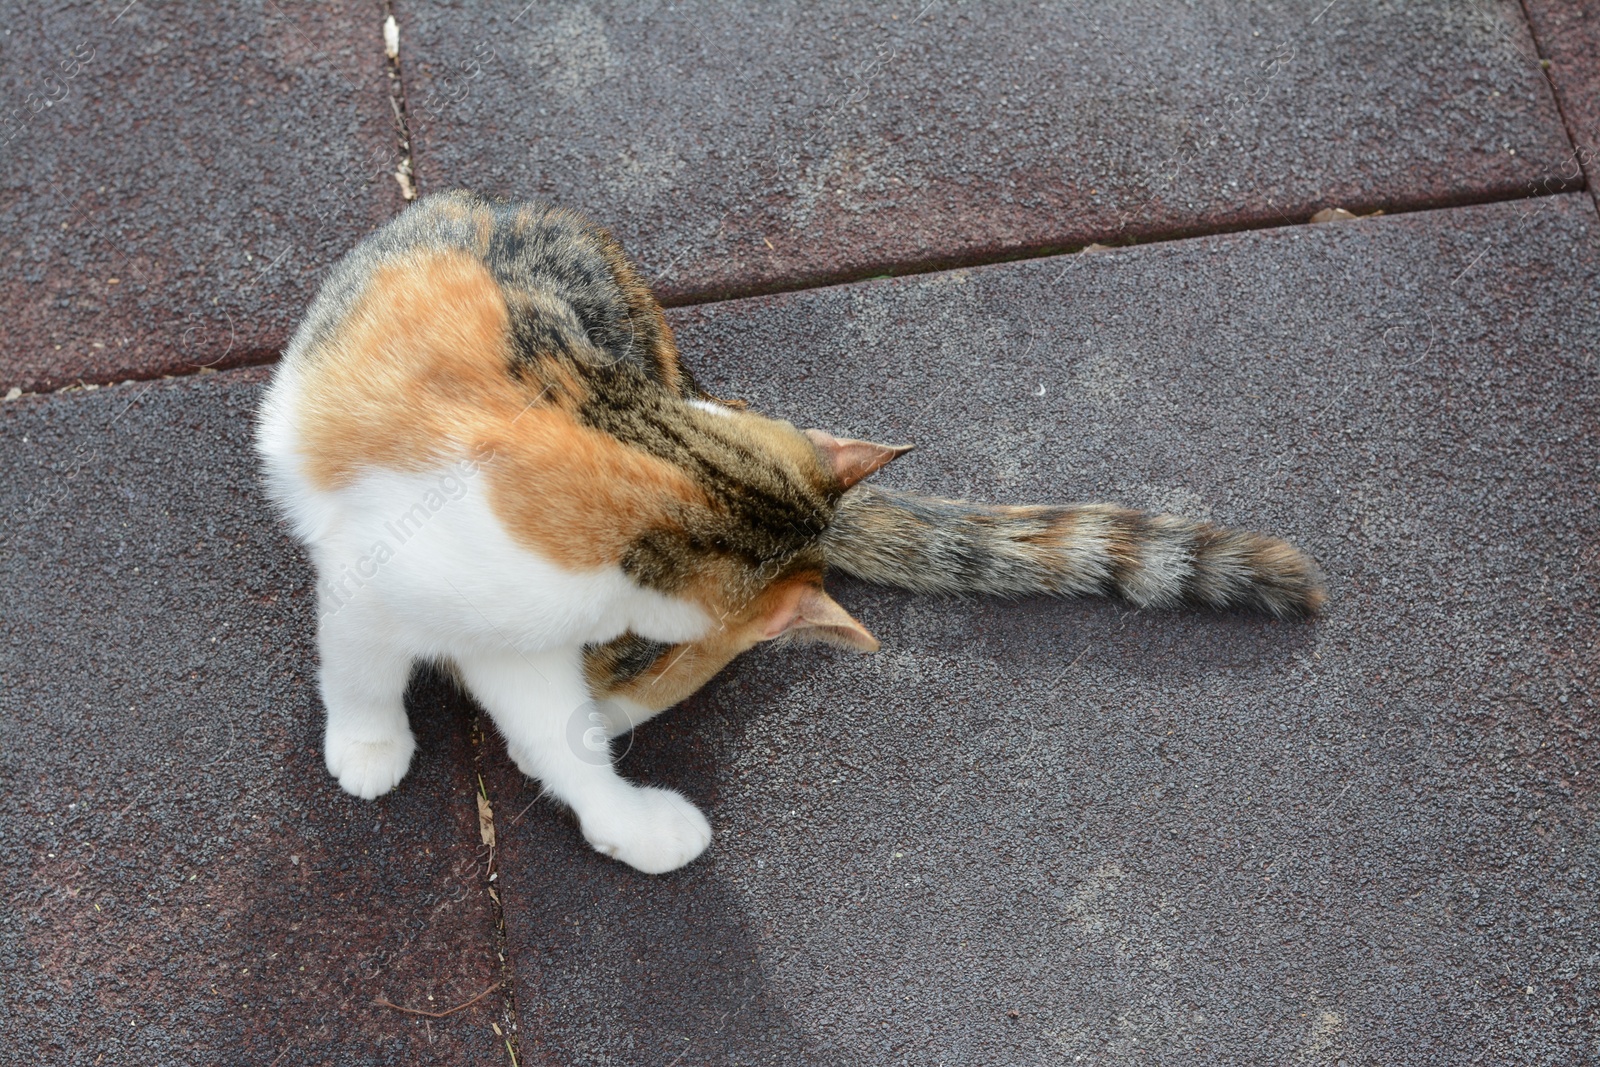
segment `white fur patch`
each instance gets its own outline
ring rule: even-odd
[[[351,486],[330,494],[338,519],[312,551],[331,610],[369,610],[375,625],[391,627],[399,641],[418,655],[452,655],[463,642],[473,647],[510,645],[524,652],[607,641],[629,630],[647,639],[674,643],[698,639],[712,623],[700,607],[637,586],[616,566],[590,572],[569,571],[512,540],[488,506],[485,472],[468,459],[451,467],[423,474],[373,470]]]
[[[688,401],[689,405],[711,413],[730,418],[734,417],[734,411],[724,406],[707,400],[695,398]]]

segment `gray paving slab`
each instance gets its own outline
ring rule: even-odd
[[[1128,239],[1303,221],[1323,206],[1369,209],[1470,202],[1524,195],[1571,152],[1519,4],[1496,0],[1436,0],[1404,4],[1304,0],[1244,6],[1225,0],[1167,0],[1152,4],[794,4],[453,2],[399,7],[410,119],[424,190],[464,186],[516,198],[545,197],[579,208],[613,226],[667,299],[682,302]]]
[[[52,390],[80,380],[99,383],[271,360],[327,268],[356,239],[403,204],[392,173],[398,161],[381,34],[382,10],[367,2],[170,5],[120,2],[104,4],[6,1],[0,11],[0,301],[9,332],[0,365],[0,389]]]
[[[344,795],[321,766],[310,572],[259,496],[247,435],[262,375],[240,372],[0,404],[0,451],[7,474],[0,493],[0,884],[0,1064],[505,1064],[507,1054],[490,1026],[509,1023],[502,993],[444,1020],[406,1014],[373,1001],[442,1012],[501,979],[497,928],[477,824],[472,745],[448,689],[421,683],[411,696],[421,750],[411,775],[393,796],[368,804]]]
[[[1134,612],[1113,603],[932,601],[836,582],[839,596],[885,643],[875,658],[817,648],[765,649],[632,739],[622,765],[635,779],[677,786],[706,808],[717,835],[707,855],[679,873],[651,878],[596,856],[491,744],[487,778],[499,812],[501,884],[528,1062],[648,1064],[1572,1064],[1600,1059],[1600,832],[1596,825],[1597,610],[1600,219],[1583,193],[1532,201],[1198,239],[679,309],[672,316],[683,349],[709,388],[841,433],[919,444],[878,477],[899,487],[1005,501],[1107,499],[1278,532],[1313,552],[1330,573],[1332,600],[1323,620],[1291,625],[1248,616]]]

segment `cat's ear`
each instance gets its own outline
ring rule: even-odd
[[[787,635],[804,640],[820,641],[865,652],[877,652],[880,642],[818,585],[807,582],[798,582],[785,590],[763,623],[763,638],[768,640]]]
[[[851,439],[840,439],[819,429],[808,429],[803,432],[818,449],[832,468],[841,485],[847,489],[862,480],[894,459],[913,449],[911,445],[896,446]]]

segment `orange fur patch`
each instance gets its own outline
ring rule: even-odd
[[[673,647],[647,670],[622,685],[613,686],[591,674],[588,680],[591,692],[597,696],[621,696],[651,711],[661,711],[680,702],[701,688],[736,657],[751,648],[758,640],[748,630],[730,628],[717,631],[700,641]]]
[[[810,587],[820,592],[820,577],[812,575],[773,584],[741,607],[737,613],[725,616],[715,628],[699,641],[679,645],[667,651],[645,671],[621,685],[611,685],[605,677],[591,671],[588,679],[591,691],[597,696],[621,696],[653,711],[664,710],[695,693],[737,656],[773,636],[773,620],[787,621],[796,612],[796,603]]]

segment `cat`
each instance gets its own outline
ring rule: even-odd
[[[818,640],[870,653],[879,641],[823,590],[827,570],[927,593],[1112,594],[1145,608],[1188,602],[1299,617],[1316,612],[1325,597],[1316,564],[1281,540],[1107,506],[991,507],[871,488],[863,480],[908,449],[798,428],[706,392],[680,360],[671,328],[643,280],[610,233],[567,209],[452,192],[425,197],[361,242],[332,269],[288,345],[262,401],[255,438],[269,493],[307,549],[317,574],[319,687],[326,714],[324,762],[345,791],[368,800],[396,787],[416,748],[402,700],[415,662],[444,662],[490,715],[517,766],[573,811],[590,846],[645,873],[672,871],[696,858],[712,839],[708,820],[678,792],[630,784],[614,771],[606,741],[684,699],[745,650],[775,638]]]

